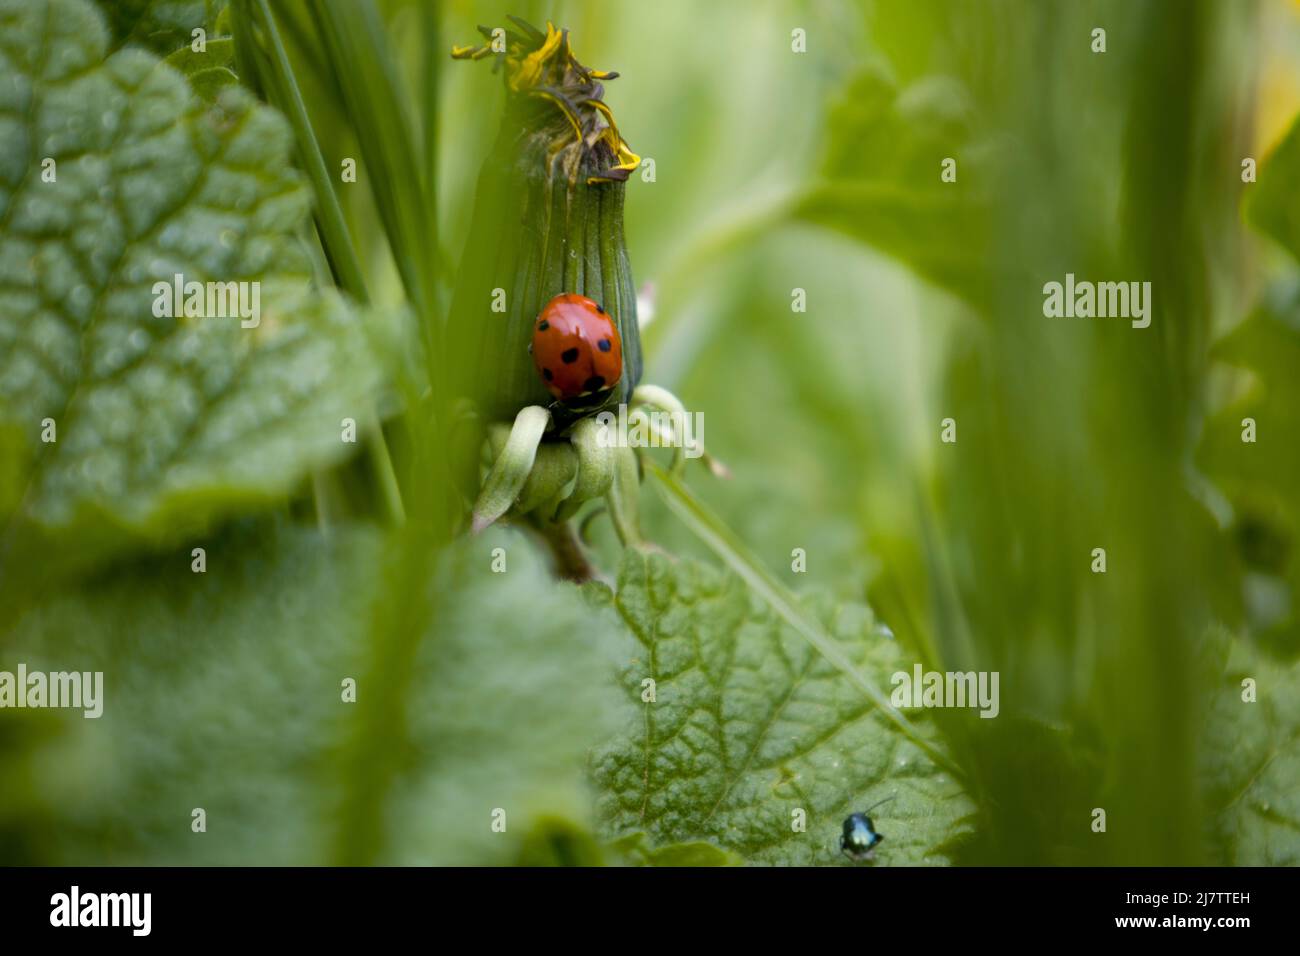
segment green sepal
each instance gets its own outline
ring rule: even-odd
[[[554,520],[563,521],[573,516],[584,502],[607,495],[613,483],[615,468],[614,448],[610,447],[612,440],[609,427],[593,418],[585,418],[575,426],[570,436],[570,441],[577,458],[578,467],[577,478],[572,491],[561,503]]]
[[[528,406],[519,411],[507,438],[499,442],[502,432],[499,428],[489,429],[489,443],[494,446],[495,460],[473,509],[472,532],[479,533],[507,512],[524,488],[532,471],[542,437],[550,420],[550,413],[542,406]]]
[[[532,471],[516,503],[516,510],[522,514],[529,514],[541,508],[543,518],[555,513],[553,507],[544,510],[542,506],[560,501],[565,488],[572,483],[578,470],[578,459],[571,445],[563,441],[542,443],[538,450]]]

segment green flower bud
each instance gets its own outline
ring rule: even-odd
[[[556,404],[540,380],[529,352],[535,321],[544,304],[559,293],[578,293],[601,303],[618,327],[623,351],[623,374],[602,409],[628,401],[641,376],[641,354],[635,293],[623,230],[624,182],[639,162],[617,130],[601,82],[617,75],[584,68],[571,53],[567,33],[548,24],[545,34],[513,18],[521,32],[507,31],[505,52],[493,51],[491,40],[483,47],[454,48],[454,58],[494,58],[505,68],[507,100],[501,129],[479,176],[471,230],[452,302],[448,340],[452,358],[448,373],[458,395],[470,397],[489,420],[508,421],[525,405],[551,406],[554,432],[566,432],[578,419],[601,410],[593,407],[577,412]]]

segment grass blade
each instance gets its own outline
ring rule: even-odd
[[[267,0],[254,0],[257,15],[255,20],[265,33],[271,72],[270,80],[274,93],[273,102],[287,117],[294,131],[301,162],[312,183],[316,199],[316,219],[326,253],[338,284],[359,302],[366,303],[369,299],[362,270],[321,151],[309,119],[304,101]]]

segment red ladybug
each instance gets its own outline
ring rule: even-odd
[[[552,395],[563,402],[582,404],[591,396],[601,396],[617,385],[622,373],[622,347],[617,328],[609,314],[591,298],[567,292],[554,297],[543,308],[535,325],[530,350],[539,375]]]

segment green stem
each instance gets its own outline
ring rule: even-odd
[[[412,433],[416,443],[430,446],[422,455],[429,461],[418,488],[408,485],[406,493],[424,498],[426,487],[447,485],[451,466],[446,457],[446,421],[450,404],[447,392],[447,351],[436,313],[438,264],[435,198],[430,194],[435,182],[433,157],[425,157],[410,115],[410,101],[395,64],[399,61],[384,30],[380,5],[371,0],[307,0],[306,6],[316,26],[330,74],[339,93],[343,113],[356,136],[361,153],[366,182],[409,303],[418,320],[433,407]],[[408,502],[407,513],[442,514],[438,502]],[[424,83],[424,93],[436,104],[436,70]],[[436,24],[436,10],[429,12],[427,24]]]
[[[252,0],[256,10],[256,22],[264,31],[267,43],[266,76],[273,91],[274,104],[286,115],[294,132],[300,159],[316,193],[315,221],[335,283],[361,304],[368,304],[369,297],[362,269],[327,167],[268,0]],[[373,470],[380,485],[386,513],[390,521],[400,524],[405,516],[400,491],[381,425],[371,433],[366,442]]]
[[[316,514],[318,528],[323,532],[329,533],[330,529],[342,523],[346,517],[348,509],[345,492],[341,485],[336,471],[319,470],[312,473],[313,502]]]
[[[253,48],[249,35],[251,23],[245,4],[247,0],[236,0],[236,15],[232,16],[232,36],[237,70],[240,82],[261,99],[263,97],[263,85],[257,69],[257,64],[252,54]]]
[[[373,473],[378,481],[383,495],[386,511],[390,518],[399,524],[405,522],[405,513],[400,488],[384,433],[382,423],[377,422],[373,431],[367,441],[367,449]]]
[[[316,221],[323,238],[323,243],[338,285],[360,303],[368,303],[369,299],[362,270],[329,174],[289,60],[267,0],[254,0],[258,8],[260,25],[264,28],[268,41],[273,83],[276,89],[276,104],[286,115],[294,132],[301,160],[312,183],[316,197]]]
[[[392,67],[395,57],[386,42],[375,5],[347,0],[311,0],[310,7],[325,45],[327,60],[343,94],[345,111],[357,134],[365,164],[366,174],[393,256],[409,300],[423,321],[430,320],[427,266],[430,257],[424,250],[427,228],[423,214],[428,205],[423,196],[425,179],[419,173],[404,93]]]
[[[430,279],[438,273],[441,252],[437,213],[438,159],[438,124],[440,117],[438,97],[439,79],[445,53],[441,48],[441,36],[439,26],[439,5],[434,2],[421,5],[421,24],[424,34],[424,68],[422,76],[422,104],[424,147],[425,250],[430,259],[429,272]]]
[[[334,77],[326,68],[321,58],[319,46],[309,29],[299,18],[307,13],[303,6],[292,3],[281,3],[277,12],[277,23],[283,27],[284,34],[290,46],[295,50],[300,62],[305,64],[316,81],[331,95],[338,99],[339,94],[334,85]]]
[[[578,583],[590,581],[596,577],[596,573],[587,556],[570,522],[552,522],[541,520],[532,523],[534,527],[545,542],[556,564],[556,570],[561,578]]]

